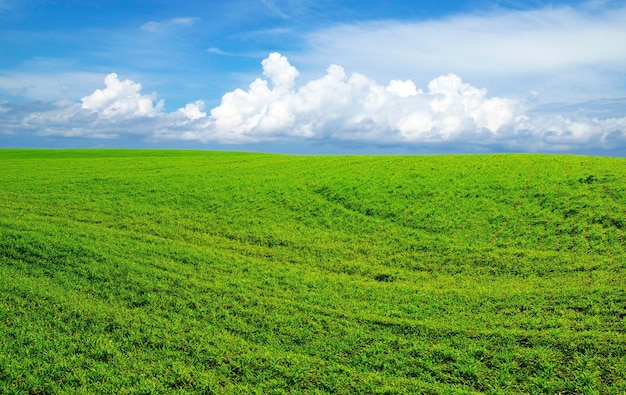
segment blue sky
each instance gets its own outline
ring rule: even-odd
[[[534,1],[500,0],[417,2],[413,1],[243,0],[228,1],[0,0],[0,147],[150,147],[249,150],[302,153],[544,152],[573,152],[626,156],[626,5],[624,1]]]

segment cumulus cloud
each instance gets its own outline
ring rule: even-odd
[[[188,119],[195,120],[206,117],[206,113],[202,111],[205,105],[203,101],[199,100],[195,102],[187,104],[184,108],[177,110]]]
[[[310,81],[298,88],[294,85],[299,73],[284,56],[274,53],[262,62],[264,75],[268,80],[256,79],[246,91],[238,89],[223,96],[221,104],[211,111],[211,127],[197,131],[195,137],[201,140],[210,140],[217,136],[229,136],[230,140],[257,141],[270,138],[290,137],[402,142],[414,142],[443,141],[453,139],[463,133],[495,134],[503,127],[521,119],[527,104],[504,98],[489,98],[486,91],[473,87],[454,74],[445,75],[431,81],[426,92],[418,89],[413,81],[391,80],[388,85],[382,85],[358,72],[348,76],[341,66],[331,65],[324,76]]]
[[[162,109],[164,102],[159,100],[155,106],[156,94],[146,95],[141,95],[141,84],[128,80],[120,81],[115,73],[108,74],[104,81],[106,87],[103,89],[98,89],[88,96],[82,98],[82,108],[88,110],[98,113],[101,117],[107,117],[111,118],[149,116],[153,115]]]
[[[360,73],[348,74],[340,65],[330,65],[323,76],[298,84],[299,71],[280,53],[273,53],[261,62],[263,78],[257,78],[245,89],[236,89],[223,95],[220,104],[205,112],[203,101],[196,101],[170,113],[164,111],[163,101],[157,99],[156,94],[144,95],[140,84],[130,80],[120,80],[116,74],[109,74],[105,79],[103,89],[98,89],[78,103],[58,103],[46,109],[11,118],[16,128],[27,128],[47,135],[109,137],[132,134],[158,140],[230,143],[247,143],[280,141],[321,142],[362,142],[371,144],[440,145],[463,145],[483,150],[492,147],[531,151],[575,150],[581,148],[613,149],[626,146],[626,114],[613,111],[605,113],[591,105],[588,112],[561,107],[537,108],[534,94],[524,100],[489,95],[487,90],[473,86],[452,73],[434,78],[422,89],[414,81],[393,79],[384,85]],[[624,101],[616,100],[613,108],[622,108]]]
[[[525,100],[489,96],[487,90],[474,87],[453,73],[434,78],[423,91],[412,80],[392,80],[384,86],[362,74],[354,73],[348,76],[342,66],[331,65],[323,76],[309,81],[300,86],[296,84],[299,73],[284,56],[274,52],[262,62],[264,79],[258,78],[246,89],[237,89],[224,95],[219,106],[213,108],[205,121],[179,135],[169,134],[169,138],[180,138],[205,142],[256,142],[281,140],[338,141],[367,142],[377,144],[443,144],[450,143],[484,147],[495,146],[519,150],[569,150],[582,147],[608,148],[624,143],[625,116],[606,117],[588,116],[579,112],[563,115],[556,109],[541,112],[536,110],[536,98],[533,93]]]
[[[128,79],[120,80],[117,74],[111,73],[104,78],[104,89],[97,89],[91,94],[82,98],[80,103],[61,101],[52,103],[40,102],[32,102],[27,105],[16,105],[4,101],[0,115],[0,122],[14,134],[26,132],[42,136],[101,138],[112,139],[127,135],[142,136],[148,138],[161,128],[177,128],[207,115],[202,111],[204,104],[201,100],[191,103],[171,114],[163,112],[164,101],[157,99],[156,93],[146,95],[141,92],[141,84]]]

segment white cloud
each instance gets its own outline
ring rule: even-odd
[[[304,0],[261,0],[264,5],[274,14],[279,16],[283,18],[289,18],[295,15],[300,14],[304,12],[308,9],[308,2]]]
[[[539,91],[544,101],[585,100],[610,96],[626,96],[626,87],[614,81],[626,77],[626,8],[607,9],[555,7],[528,11],[496,11],[486,14],[454,16],[447,19],[415,22],[381,21],[342,25],[310,33],[307,38],[309,49],[293,58],[307,67],[302,74],[307,75],[329,63],[337,63],[380,80],[388,80],[400,77],[424,83],[434,76],[449,72],[457,73],[473,83],[497,89],[497,94],[521,97],[531,90]]]
[[[207,52],[213,54],[224,56],[234,56],[232,53],[226,52],[216,47],[211,47],[207,49]]]
[[[181,108],[177,111],[184,115],[187,119],[192,120],[196,120],[202,118],[206,118],[207,114],[201,110],[203,110],[205,105],[203,101],[199,100],[197,102],[186,104],[185,108]]]
[[[623,110],[623,101],[589,103],[584,111],[573,107],[535,108],[535,100],[520,100],[489,95],[487,91],[464,82],[458,75],[450,73],[431,80],[423,90],[412,81],[392,79],[388,84],[382,85],[360,73],[347,74],[342,66],[331,65],[323,76],[298,84],[299,71],[282,55],[275,52],[262,61],[264,79],[258,77],[245,89],[237,89],[224,95],[220,104],[209,111],[204,111],[204,101],[196,101],[168,114],[155,94],[142,94],[140,84],[130,80],[120,80],[116,74],[109,74],[105,79],[105,87],[83,98],[81,103],[65,102],[28,112],[3,104],[0,119],[12,125],[11,130],[27,130],[46,135],[110,138],[132,134],[147,139],[228,143],[272,142],[276,141],[351,142],[374,144],[443,145],[473,147],[477,149],[505,149],[537,151],[626,148],[626,114]]]
[[[426,90],[418,89],[412,80],[392,80],[385,86],[357,72],[349,76],[341,66],[331,65],[324,76],[309,81],[298,87],[295,82],[299,72],[280,54],[272,54],[262,62],[264,75],[268,80],[256,79],[246,90],[240,89],[225,94],[220,105],[211,110],[211,115],[199,124],[179,135],[170,134],[168,138],[180,138],[205,142],[255,142],[293,139],[318,141],[327,140],[379,143],[422,144],[466,144],[470,146],[495,146],[521,150],[565,150],[583,147],[610,148],[614,144],[625,144],[626,116],[600,119],[570,112],[568,117],[553,111],[533,112],[534,98],[522,101],[503,97],[490,97],[485,89],[479,89],[462,81],[455,73],[434,78],[427,86]]]
[[[265,29],[241,32],[234,34],[233,37],[243,40],[259,40],[264,38],[268,38],[280,36],[293,35],[297,35],[292,29],[288,28],[272,28],[268,29]]]
[[[289,62],[286,57],[283,56],[278,53],[271,53],[268,58],[262,61],[263,71],[263,75],[269,78],[273,84],[275,89],[281,90],[286,89],[291,89],[295,84],[295,79],[299,76],[299,72]]]
[[[141,30],[148,32],[155,33],[162,32],[170,28],[177,27],[187,27],[192,25],[199,21],[199,18],[187,17],[181,18],[175,18],[159,22],[151,21],[146,23],[141,26]]]
[[[3,123],[11,125],[11,130],[18,130],[33,131],[36,135],[49,136],[99,138],[115,138],[125,135],[149,136],[155,128],[164,123],[169,123],[167,114],[163,112],[163,101],[156,98],[156,94],[147,95],[141,94],[141,84],[128,80],[120,81],[116,73],[111,73],[104,78],[105,89],[97,89],[90,95],[83,97],[80,104],[68,101],[61,101],[48,104],[34,106],[30,112],[18,107],[12,107]],[[183,119],[189,119],[200,114],[199,109],[192,106],[181,113]],[[196,107],[201,103],[195,103]]]
[[[163,101],[158,101],[155,106],[156,94],[146,95],[141,95],[141,84],[128,80],[120,81],[115,73],[108,74],[104,81],[105,85],[105,89],[98,89],[88,96],[82,98],[82,108],[96,112],[100,116],[114,118],[125,118],[143,116],[151,116],[160,111],[163,107]]]
[[[90,72],[51,72],[47,73],[27,72],[0,72],[0,95],[3,91],[9,96],[27,97],[31,99],[42,100],[58,100],[59,98],[72,99],[80,97],[91,91],[98,84],[102,81],[102,74]]]
[[[442,141],[452,139],[461,133],[471,131],[497,133],[501,127],[512,123],[523,114],[525,103],[503,98],[488,98],[485,90],[480,90],[462,82],[458,76],[452,74],[432,80],[426,93],[417,89],[412,81],[393,80],[385,87],[357,72],[348,77],[341,66],[331,65],[324,76],[310,81],[300,88],[294,87],[298,72],[282,55],[272,54],[263,61],[263,73],[270,81],[258,79],[252,83],[247,91],[239,89],[224,95],[221,104],[210,112],[215,127],[198,131],[196,138],[203,140],[210,140],[217,136],[229,135],[232,140],[257,141],[269,138],[291,137],[314,138],[335,138],[343,140],[358,140],[403,142],[420,141]]]

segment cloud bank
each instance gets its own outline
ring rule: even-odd
[[[262,61],[262,77],[257,78],[245,89],[236,89],[223,95],[219,105],[207,111],[203,101],[195,101],[173,112],[165,112],[163,102],[154,94],[143,94],[139,83],[129,80],[122,80],[114,73],[106,76],[103,89],[97,89],[78,103],[63,102],[39,106],[35,111],[27,112],[7,102],[0,103],[0,118],[7,127],[4,133],[29,133],[48,136],[106,138],[113,139],[128,135],[155,141],[188,141],[202,143],[314,142],[352,142],[378,145],[393,144],[416,145],[461,145],[478,150],[561,151],[581,149],[614,149],[626,146],[626,114],[571,111],[560,113],[558,108],[538,110],[532,95],[526,100],[490,96],[486,90],[464,82],[460,76],[450,73],[433,79],[422,89],[410,80],[393,80],[383,85],[360,73],[347,74],[343,67],[332,64],[321,77],[298,84],[299,72],[282,54],[272,53]]]

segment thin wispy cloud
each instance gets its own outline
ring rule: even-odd
[[[310,33],[308,40],[311,49],[295,59],[319,67],[329,62],[337,62],[380,78],[404,76],[423,81],[441,72],[454,72],[473,82],[490,86],[502,93],[519,94],[535,90],[550,100],[581,98],[572,91],[584,89],[588,92],[611,92],[615,77],[623,74],[626,61],[626,8],[608,9],[593,12],[566,7],[548,8],[525,11],[499,11],[476,15],[460,15],[441,20],[414,22],[382,21],[343,25]]]
[[[179,27],[188,27],[193,25],[199,21],[199,18],[186,17],[182,18],[175,18],[163,21],[158,22],[152,21],[145,23],[139,28],[144,31],[154,33],[158,33],[163,32],[169,29]]]
[[[242,40],[257,40],[265,38],[274,38],[280,36],[291,34],[292,35],[298,34],[289,28],[273,28],[269,29],[256,30],[247,32],[239,33],[233,36]]]
[[[308,9],[309,1],[303,0],[261,0],[264,5],[273,13],[281,17],[286,19],[291,17],[296,16],[304,12]]]
[[[102,80],[102,73],[73,71],[69,72],[62,72],[53,69],[47,73],[43,73],[35,71],[13,71],[4,73],[0,72],[0,90],[6,92],[10,97],[27,98],[46,101],[67,100],[79,97],[93,90],[94,86],[98,86]]]
[[[211,47],[207,49],[207,51],[208,53],[222,56],[236,56],[238,55],[228,52],[226,52],[216,47]]]

